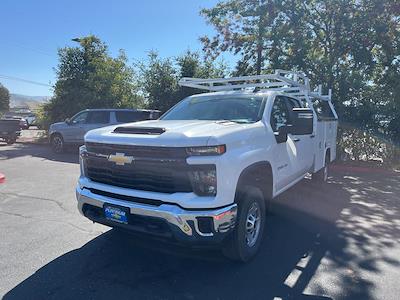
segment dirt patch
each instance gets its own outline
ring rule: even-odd
[[[21,135],[17,140],[17,143],[22,143],[41,144],[46,144],[48,143],[48,139],[47,132],[44,130],[34,129],[30,129],[28,130],[22,130]]]

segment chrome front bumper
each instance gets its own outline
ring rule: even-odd
[[[131,215],[136,215],[157,218],[165,221],[171,228],[176,238],[186,237],[190,240],[207,240],[226,235],[235,226],[237,213],[237,205],[233,204],[223,208],[208,210],[187,210],[173,204],[163,204],[159,206],[150,205],[132,202],[104,196],[93,193],[88,189],[76,187],[76,195],[78,202],[79,211],[85,216],[83,208],[85,204],[103,209],[104,204],[116,205],[128,208]],[[199,218],[209,218],[212,223],[212,228],[211,232],[202,232],[199,223]],[[116,223],[112,225],[118,226],[120,224]]]

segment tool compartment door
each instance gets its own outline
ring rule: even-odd
[[[324,166],[325,162],[325,155],[328,148],[330,151],[330,161],[333,161],[336,157],[336,149],[337,127],[338,122],[336,113],[330,101],[323,100],[319,99],[313,99],[313,107],[317,115],[316,144],[315,150],[316,149],[314,165],[314,172],[318,171]]]

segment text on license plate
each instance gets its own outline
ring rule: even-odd
[[[128,223],[127,212],[119,208],[110,206],[106,206],[104,209],[105,211],[105,215],[106,219],[117,222],[121,223],[126,224]]]

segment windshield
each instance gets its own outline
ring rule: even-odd
[[[166,120],[228,120],[241,123],[250,123],[258,121],[261,119],[264,103],[263,98],[260,97],[232,98],[225,97],[221,98],[212,98],[197,97],[193,98],[189,98],[182,101],[165,114],[161,119]]]

